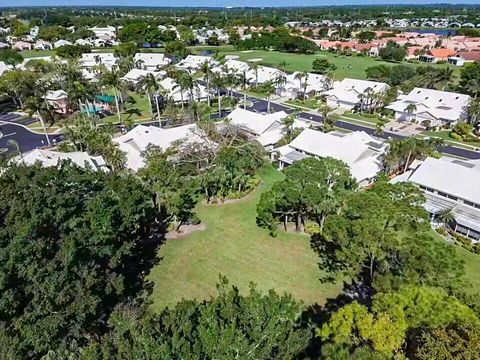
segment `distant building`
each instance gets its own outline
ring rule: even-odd
[[[169,64],[170,64],[171,60],[162,53],[136,53],[134,57],[134,62],[136,66],[140,69],[155,71]]]

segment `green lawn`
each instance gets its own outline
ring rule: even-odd
[[[316,110],[321,106],[321,102],[316,99],[308,99],[304,101],[300,100],[301,99],[298,99],[294,100],[290,100],[286,101],[286,104],[296,107],[301,107]]]
[[[380,121],[385,122],[376,114],[367,114],[351,113],[347,112],[342,115],[342,120],[347,120],[352,119],[359,120],[359,123],[368,123],[372,125],[376,125]]]
[[[380,65],[396,65],[397,63],[386,62],[376,58],[365,56],[349,56],[337,55],[333,53],[325,51],[320,51],[314,54],[306,54],[285,53],[276,51],[255,50],[251,51],[223,51],[224,54],[239,55],[239,60],[246,61],[253,59],[263,59],[259,63],[267,66],[278,67],[281,62],[287,62],[286,70],[291,71],[312,71],[312,62],[317,58],[323,58],[336,65],[336,69],[334,75],[336,79],[342,79],[346,77],[362,79],[366,78],[365,70],[369,67]],[[426,65],[421,63],[412,64],[405,62],[403,64],[414,66]],[[433,66],[448,66],[443,64]],[[455,72],[459,71],[456,67]]]
[[[472,286],[467,289],[469,292],[476,293],[480,293],[480,255],[468,251],[460,246],[456,246],[458,255],[465,262],[464,264],[466,273],[464,278],[471,283]]]
[[[453,139],[453,138],[449,136],[450,132],[450,130],[442,130],[438,131],[425,131],[421,133],[421,135],[433,137],[438,137],[446,141],[456,143],[465,144],[467,148],[475,147],[479,147],[480,149],[480,140],[475,142],[466,142],[459,140]]]
[[[133,108],[138,109],[140,113],[131,115],[130,119],[134,121],[141,119],[151,119],[150,109],[147,96],[145,94],[135,93],[131,93],[132,97],[135,99],[136,103],[134,104],[124,104],[123,111],[121,115],[122,120],[127,119],[129,115],[124,113],[125,109],[129,108]],[[111,122],[118,122],[118,118],[117,114],[113,114],[102,119],[102,122],[106,123]]]
[[[182,299],[205,299],[216,294],[216,285],[219,273],[227,276],[231,283],[237,285],[244,292],[251,281],[257,284],[258,289],[266,291],[272,288],[281,293],[287,292],[309,304],[323,304],[325,300],[338,294],[341,289],[341,284],[323,284],[318,280],[322,273],[317,266],[317,256],[310,247],[309,236],[280,232],[276,238],[270,237],[267,230],[257,227],[255,222],[257,202],[261,193],[282,177],[281,173],[269,166],[261,173],[263,182],[262,187],[240,202],[223,205],[199,205],[197,210],[200,218],[206,226],[206,230],[194,233],[182,239],[168,240],[159,250],[160,263],[152,269],[149,279],[155,283],[151,297],[153,310],[157,311]]]

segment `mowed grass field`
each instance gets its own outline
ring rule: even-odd
[[[270,187],[272,183],[281,179],[283,175],[272,167],[266,167],[261,174],[263,182],[259,189],[240,202],[221,205],[206,205],[202,204],[198,206],[198,215],[206,226],[206,230],[197,232],[180,239],[169,240],[160,248],[158,256],[161,260],[157,266],[152,269],[148,279],[155,284],[151,296],[152,310],[157,311],[174,304],[182,299],[207,299],[216,294],[216,286],[219,274],[225,275],[231,283],[237,286],[243,291],[247,291],[250,282],[256,283],[259,290],[266,291],[273,288],[279,293],[289,292],[294,298],[302,300],[307,304],[322,304],[329,298],[334,297],[342,290],[342,284],[323,284],[318,280],[322,274],[317,264],[317,256],[310,247],[310,240],[308,236],[281,232],[274,238],[270,236],[267,230],[260,228],[256,225],[256,205],[261,193]]]

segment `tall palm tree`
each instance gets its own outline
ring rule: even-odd
[[[51,145],[49,137],[47,131],[42,113],[46,111],[46,104],[43,98],[39,96],[32,96],[26,99],[25,105],[28,112],[29,116],[32,116],[35,112],[38,117],[42,126],[47,142],[48,145]]]
[[[189,95],[189,102],[191,106],[195,101],[195,95],[199,90],[199,86],[198,81],[193,75],[188,72],[182,72],[177,80],[177,85],[173,88],[177,87],[180,89],[181,95],[185,90]],[[191,108],[194,110],[194,117],[198,122],[198,114],[195,106]],[[183,94],[182,97],[183,102]]]
[[[258,74],[259,64],[257,62],[253,62],[252,64],[251,62],[250,68],[254,71],[255,77],[255,87],[259,86],[258,85]]]
[[[140,80],[137,84],[138,88],[142,89],[146,92],[149,104],[149,105],[150,110],[152,121],[154,117],[153,114],[154,112],[152,103],[151,98],[153,94],[157,92],[159,86],[155,77],[152,73],[148,73],[147,75]],[[158,101],[157,103],[157,111],[158,109]],[[160,116],[159,110],[158,112],[158,116]]]
[[[405,111],[408,115],[409,121],[412,121],[413,115],[417,110],[417,106],[413,103],[409,103],[405,109]]]
[[[206,83],[207,99],[208,106],[211,106],[210,93],[210,82],[212,75],[212,71],[213,67],[212,62],[208,61],[204,61],[199,69],[200,74],[202,74],[203,79]]]
[[[270,113],[271,103],[271,96],[276,93],[276,88],[274,84],[273,83],[269,81],[270,82],[267,82],[262,85],[262,89],[266,95],[267,99],[267,113]]]
[[[287,142],[290,143],[292,139],[293,129],[294,121],[295,123],[296,114],[292,114],[288,116],[284,118],[283,118],[282,122],[283,124],[287,129]]]
[[[113,88],[117,112],[118,121],[121,122],[121,110],[119,100],[119,90],[122,86],[121,81],[122,83],[120,73],[116,70],[109,71],[103,72],[100,78],[100,83],[105,86]]]
[[[218,74],[216,74],[212,77],[211,82],[212,86],[216,89],[217,93],[218,108],[218,112],[220,118],[221,116],[221,91],[224,86],[224,80],[222,76]]]
[[[302,72],[297,72],[294,77],[294,79],[299,81],[299,88],[301,89],[303,88],[302,81],[304,77],[304,73]],[[304,97],[303,98],[304,100]]]
[[[436,82],[435,85],[442,84],[441,90],[443,91],[449,82],[451,82],[454,78],[454,71],[453,69],[449,67],[445,67],[437,70],[435,77]]]
[[[455,219],[453,213],[453,209],[451,208],[446,208],[448,209],[441,210],[435,214],[435,218],[441,222],[445,225],[448,225],[452,223]]]
[[[303,83],[303,99],[305,102],[306,98],[306,92],[308,85],[308,78],[309,76],[307,71],[302,72],[304,80]]]
[[[471,100],[467,108],[468,118],[468,122],[473,125],[476,125],[479,120],[480,116],[480,99],[476,98],[472,100]]]
[[[247,86],[248,84],[247,71],[244,71],[239,75],[238,80],[241,85],[243,93],[243,105],[244,109],[246,109],[247,101]]]
[[[7,145],[13,146],[15,149],[17,154],[23,159],[23,152],[22,154],[21,149],[19,143],[15,140],[13,139],[9,139],[7,142]]]

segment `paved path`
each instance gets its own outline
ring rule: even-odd
[[[480,158],[480,152],[458,147],[448,145],[439,150],[444,154],[475,160]],[[335,123],[337,127],[351,131],[363,131],[371,135],[379,136],[375,132],[374,128],[340,120]],[[253,105],[246,109],[262,113],[267,111],[267,102],[266,100],[250,96],[247,96],[247,100],[252,102]],[[321,123],[322,121],[322,117],[316,114],[313,112],[300,112],[298,117],[311,121]],[[291,113],[296,110],[282,104],[278,104],[271,102],[271,111],[286,111],[287,113]],[[385,131],[380,137],[386,139],[396,139],[405,138],[405,136],[395,133]],[[234,96],[243,98],[243,94],[233,91]]]

